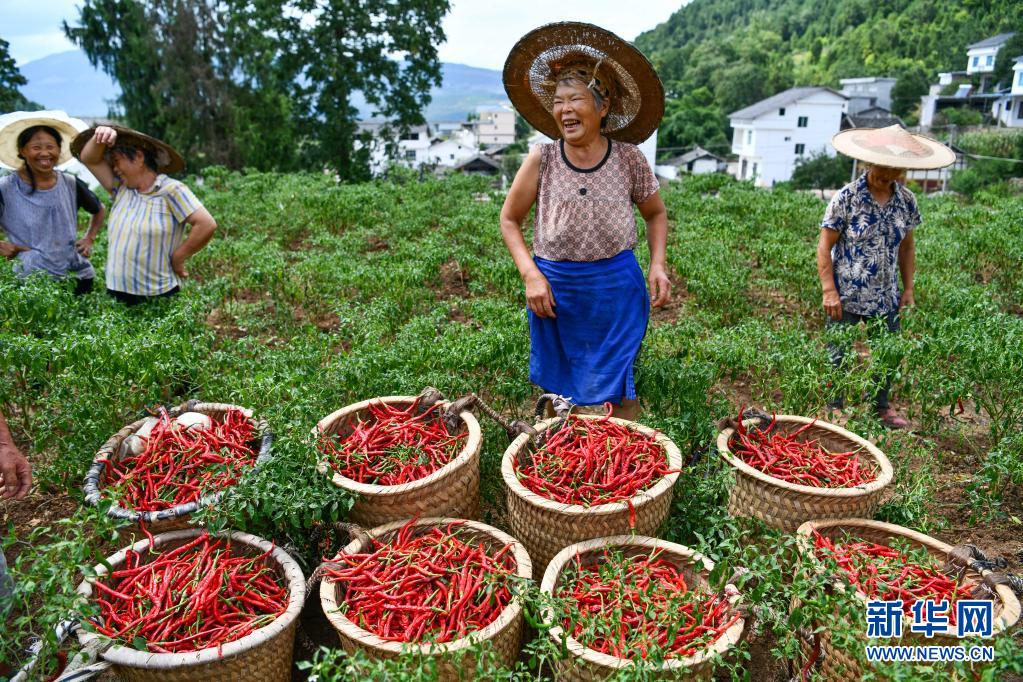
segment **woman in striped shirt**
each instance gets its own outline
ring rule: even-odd
[[[110,192],[113,202],[109,219],[109,243],[105,275],[107,291],[115,298],[129,305],[176,294],[183,278],[187,277],[185,262],[209,242],[216,228],[215,220],[186,185],[165,175],[183,170],[185,162],[169,145],[133,130],[117,126],[100,126],[77,136],[72,148],[101,184]]]

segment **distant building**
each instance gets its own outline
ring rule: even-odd
[[[854,113],[847,113],[843,118],[841,129],[844,130],[851,128],[881,128],[896,124],[905,127],[905,125],[901,118],[895,115],[886,108],[878,107],[873,107]]]
[[[857,114],[864,110],[879,107],[887,110],[891,110],[891,92],[896,82],[896,78],[882,77],[860,77],[856,78],[848,78],[840,80],[841,92],[849,98],[847,110],[849,114]]]
[[[738,156],[737,177],[741,180],[752,180],[757,187],[769,187],[778,182],[789,180],[798,161],[805,156],[822,152],[832,156],[836,153],[830,143],[831,137],[839,131],[847,106],[847,96],[828,87],[812,86],[791,88],[747,107],[729,114],[730,124],[733,129],[732,151]]]
[[[723,172],[726,167],[725,159],[698,146],[685,153],[668,159],[654,167],[657,176],[668,180],[673,180],[683,174],[701,174],[717,172]]]
[[[967,46],[967,75],[993,73],[997,54],[1003,45],[1014,36],[1014,32],[1006,32]]]
[[[484,155],[476,155],[455,166],[455,172],[463,173],[480,174],[495,176],[502,172],[501,165],[496,161]]]
[[[446,167],[455,167],[478,154],[478,150],[472,147],[464,145],[452,139],[442,140],[437,137],[425,152],[423,162]]]
[[[370,171],[375,175],[383,173],[394,162],[412,168],[417,168],[424,163],[428,163],[428,151],[432,144],[430,129],[427,125],[413,126],[403,135],[387,121],[372,120],[358,123],[359,133],[368,132],[373,136],[370,145]],[[389,155],[389,146],[393,146],[395,154],[393,160]]]
[[[993,104],[991,114],[999,125],[1007,127],[1023,127],[1023,55],[1015,57],[1011,87],[999,94],[999,98]]]
[[[479,118],[474,122],[475,131],[479,144],[487,145],[492,144],[512,144],[515,140],[515,112],[511,107],[504,105],[489,105],[476,107],[476,112]]]

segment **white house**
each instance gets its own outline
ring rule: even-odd
[[[425,153],[423,162],[446,167],[455,167],[476,156],[479,151],[475,148],[464,145],[453,139],[445,140],[435,139]]]
[[[475,130],[479,144],[489,145],[494,144],[512,144],[515,140],[515,112],[511,107],[504,105],[483,105],[476,108],[476,112],[479,118],[475,122]]]
[[[897,79],[886,77],[859,77],[840,79],[841,92],[849,98],[847,113],[856,114],[868,109],[878,107],[891,111],[891,92]]]
[[[813,153],[823,152],[833,157],[836,153],[830,143],[832,136],[839,132],[847,106],[847,96],[828,87],[810,86],[791,88],[729,115],[733,131],[732,152],[739,156],[737,176],[740,180],[752,180],[757,187],[769,187],[778,182],[789,180],[798,160]]]
[[[681,155],[668,159],[654,168],[657,176],[669,180],[673,180],[683,174],[701,174],[717,172],[725,169],[726,163],[724,159],[696,145],[692,150]]]
[[[1008,127],[1023,127],[1023,55],[1015,57],[1011,87],[998,98],[992,105],[992,116],[1000,125]]]
[[[368,132],[372,134],[369,165],[371,172],[375,175],[382,173],[391,165],[392,161],[388,154],[388,142],[396,145],[396,152],[393,162],[416,169],[423,163],[428,163],[428,151],[432,143],[429,125],[412,126],[406,134],[400,134],[385,121],[365,121],[358,124],[358,132]],[[361,143],[357,143],[356,148],[361,147]]]
[[[1006,32],[967,46],[967,75],[993,73],[997,54],[1001,47],[1015,34],[1012,32]]]

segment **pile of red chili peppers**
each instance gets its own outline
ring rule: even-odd
[[[363,483],[381,485],[397,485],[421,479],[435,472],[456,457],[468,436],[467,432],[450,434],[439,416],[439,406],[436,405],[418,415],[419,399],[404,409],[381,402],[371,403],[368,409],[372,419],[355,423],[351,432],[344,438],[334,435],[323,435],[317,443],[335,471],[347,478]]]
[[[126,507],[139,511],[158,511],[197,500],[204,494],[234,485],[244,473],[253,467],[258,453],[253,447],[254,425],[242,411],[233,409],[226,412],[221,420],[213,419],[210,428],[179,428],[163,410],[148,439],[143,453],[117,461],[109,459],[105,468],[105,483],[108,491]]]
[[[803,440],[798,437],[811,426],[812,422],[785,436],[776,430],[776,416],[765,429],[745,428],[740,410],[737,428],[729,443],[729,449],[738,458],[750,466],[770,476],[790,483],[821,488],[846,488],[868,483],[876,480],[876,473],[869,467],[862,464],[858,451],[840,452],[830,452],[823,447],[818,440]]]
[[[515,463],[517,477],[524,486],[535,493],[556,502],[588,506],[626,501],[632,511],[631,498],[651,485],[654,480],[677,471],[670,469],[665,450],[653,437],[629,429],[609,420],[609,416],[595,420],[570,416],[561,429],[551,436],[544,445],[529,457]]]
[[[682,574],[676,566],[658,557],[656,552],[627,558],[622,553],[605,551],[600,560],[583,564],[578,556],[555,595],[566,600],[561,625],[569,635],[590,649],[621,658],[648,658],[654,651],[664,658],[684,658],[708,647],[740,619],[724,596],[690,591]]]
[[[418,534],[413,520],[404,526],[391,541],[384,542],[374,539],[368,552],[359,554],[340,554],[331,561],[345,566],[328,570],[327,580],[345,582],[342,608],[347,618],[360,627],[386,640],[401,642],[448,642],[484,628],[495,620],[512,600],[507,578],[514,573],[514,559],[509,544],[491,554],[481,545],[464,541],[459,536],[459,521]]]
[[[264,564],[269,551],[259,556],[233,556],[229,542],[203,533],[192,541],[173,550],[158,552],[145,564],[139,553],[128,550],[124,568],[112,572],[110,585],[98,580],[94,582],[102,623],[93,623],[94,628],[100,633],[139,648],[144,641],[146,650],[158,653],[180,653],[215,647],[237,640],[270,623],[286,610],[290,596],[275,572]]]
[[[818,557],[830,556],[838,563],[854,588],[871,599],[888,600],[903,600],[903,611],[908,616],[912,615],[912,604],[919,600],[949,601],[949,623],[955,625],[955,601],[971,598],[972,585],[957,582],[933,566],[923,566],[913,562],[910,557],[895,548],[863,541],[851,541],[836,543],[814,530],[813,537]]]

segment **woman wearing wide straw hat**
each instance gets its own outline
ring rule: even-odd
[[[81,180],[57,170],[57,166],[71,160],[70,142],[84,124],[59,111],[16,112],[0,118],[0,162],[16,171],[0,179],[0,229],[4,234],[4,240],[0,241],[0,255],[14,261],[15,272],[20,277],[43,271],[54,278],[74,280],[76,294],[83,294],[91,290],[95,271],[88,259],[93,242],[101,227],[105,213],[102,204]],[[84,238],[77,239],[77,208],[83,208],[94,215]]]
[[[836,150],[868,165],[866,172],[840,190],[832,199],[825,213],[817,250],[817,259],[827,326],[866,323],[871,330],[900,331],[899,310],[914,305],[915,251],[913,229],[922,222],[914,195],[902,182],[906,169],[934,169],[951,165],[955,160],[954,153],[939,142],[921,135],[909,133],[897,124],[883,129],[851,129],[837,134],[832,142]],[[891,377],[887,374],[878,380],[873,404],[878,416],[890,428],[905,428],[908,424],[889,404]],[[842,344],[830,343],[828,348],[832,363],[840,369],[848,351]],[[828,405],[833,410],[841,410],[845,403],[839,394]],[[902,281],[901,294],[897,282],[898,276]]]
[[[128,128],[109,125],[88,130],[78,135],[72,144],[72,150],[111,194],[113,200],[109,228],[109,243],[105,273],[107,291],[115,298],[129,306],[157,298],[172,296],[180,290],[181,280],[187,276],[185,262],[209,242],[216,228],[214,219],[185,184],[166,175],[184,170],[184,161],[176,151],[164,142]],[[192,226],[186,238],[186,224]]]
[[[580,405],[614,404],[616,415],[634,419],[639,409],[632,372],[647,325],[650,305],[661,306],[671,298],[665,262],[667,216],[653,172],[636,145],[654,132],[663,114],[664,91],[649,62],[631,45],[603,29],[583,23],[559,23],[541,27],[524,36],[513,48],[504,67],[504,86],[515,107],[534,127],[556,141],[531,152],[518,171],[501,212],[501,233],[524,282],[530,329],[530,379],[544,390],[564,395]],[[633,251],[637,241],[634,204],[644,218],[651,257],[647,285]],[[521,226],[533,204],[536,208],[532,256],[525,242]]]

